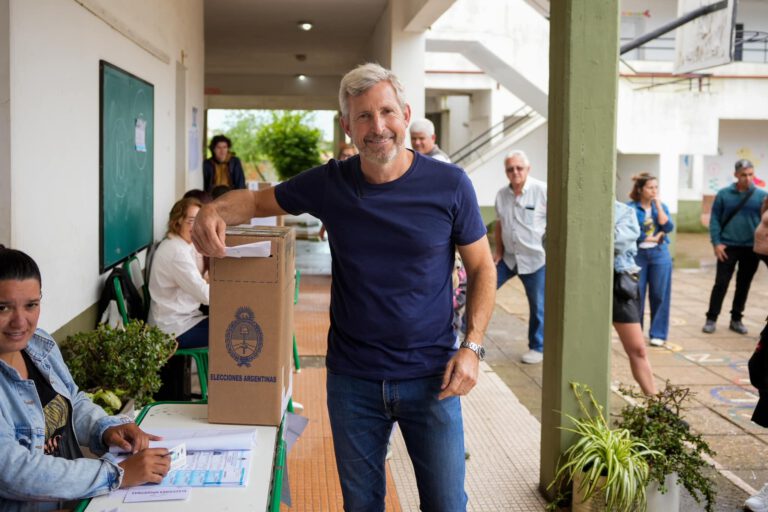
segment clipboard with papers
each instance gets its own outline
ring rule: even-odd
[[[199,487],[246,486],[249,480],[253,446],[256,442],[258,429],[254,428],[245,427],[237,429],[219,429],[213,428],[204,430],[181,428],[152,428],[152,434],[162,437],[160,441],[150,441],[150,448],[165,448],[170,449],[183,444],[186,449],[186,463],[181,467],[171,470],[158,486],[185,487]],[[115,446],[109,450],[116,455],[119,461],[125,458]]]

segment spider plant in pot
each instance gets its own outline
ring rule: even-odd
[[[650,478],[651,484],[649,494],[654,497],[649,504],[648,512],[658,511],[673,512],[679,509],[679,497],[676,503],[674,498],[679,495],[679,489],[673,488],[682,485],[693,497],[697,503],[706,502],[706,512],[714,512],[716,492],[714,482],[707,476],[706,471],[711,466],[703,458],[703,454],[716,455],[700,435],[694,434],[687,423],[681,419],[680,413],[683,408],[683,403],[691,394],[690,389],[673,385],[667,382],[666,387],[654,396],[647,396],[622,387],[619,391],[633,402],[622,408],[617,426],[629,430],[635,438],[640,440],[651,449],[664,453],[665,458],[657,458],[650,462]]]
[[[614,512],[630,512],[636,510],[644,510],[646,499],[646,487],[649,477],[649,461],[664,457],[661,453],[650,449],[643,443],[633,437],[627,429],[610,427],[604,416],[602,408],[596,401],[590,388],[586,384],[570,383],[583,417],[565,416],[574,424],[573,428],[562,428],[577,435],[577,441],[563,453],[559,461],[555,477],[549,488],[557,485],[559,489],[572,487],[572,512],[602,510]]]

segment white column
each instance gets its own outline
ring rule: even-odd
[[[412,13],[411,0],[390,0],[391,17],[391,69],[399,78],[406,92],[407,100],[411,107],[412,118],[423,118],[425,114],[425,47],[426,33],[422,31],[406,31],[405,29]]]
[[[678,198],[679,194],[678,190],[679,182],[679,155],[675,152],[668,150],[664,150],[659,156],[659,188],[661,196],[672,214],[678,213]]]
[[[413,15],[413,9],[412,0],[391,0],[379,19],[370,40],[366,53],[366,59],[379,64],[392,70],[399,78],[405,90],[406,100],[411,106],[412,118],[424,117],[425,111],[425,44],[426,36],[423,30],[409,31],[405,30]]]

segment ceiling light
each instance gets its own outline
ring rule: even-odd
[[[298,74],[296,78],[300,81],[305,81],[307,78],[307,76],[303,74]]]
[[[310,22],[304,21],[299,21],[297,25],[300,30],[304,31],[308,31],[312,29],[314,25]]]

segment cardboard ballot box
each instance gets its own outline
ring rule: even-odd
[[[247,226],[227,229],[226,246],[238,246],[255,242],[269,242],[268,257],[212,258],[210,270],[210,293],[208,419],[213,423],[264,425],[279,426],[292,391],[292,353],[295,241],[293,229],[282,227]]]

